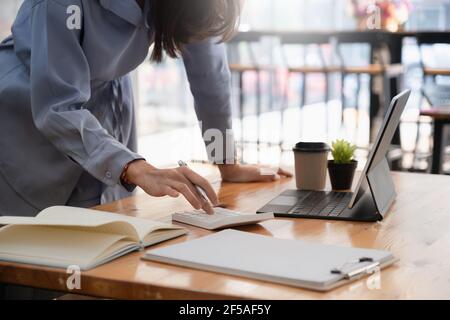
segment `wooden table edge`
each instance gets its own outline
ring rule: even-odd
[[[101,279],[87,275],[82,276],[82,281],[81,288],[76,290],[69,290],[66,284],[67,278],[71,275],[63,273],[61,269],[51,268],[28,264],[22,264],[6,262],[0,262],[0,283],[8,285],[23,286],[38,289],[54,291],[69,294],[84,295],[104,299],[145,300],[244,300],[246,299],[236,295],[218,294],[203,291],[189,290],[172,286],[163,286],[144,283],[119,280]],[[45,284],[36,284],[35,279],[41,275],[48,280]],[[33,274],[33,279],[21,277],[24,271],[29,275]],[[127,288],[127,294],[125,295],[116,292]],[[87,287],[83,286],[83,282],[91,284]],[[95,290],[92,290],[92,283],[95,283]],[[14,279],[14,281],[8,280],[9,279]]]

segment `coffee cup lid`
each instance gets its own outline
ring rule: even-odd
[[[293,149],[294,152],[307,152],[312,153],[317,152],[328,152],[332,149],[328,146],[328,144],[320,142],[298,142]]]

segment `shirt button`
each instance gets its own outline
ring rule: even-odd
[[[106,177],[109,179],[113,178],[112,177],[112,173],[109,171],[106,172]]]

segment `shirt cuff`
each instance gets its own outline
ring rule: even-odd
[[[132,185],[123,186],[121,183],[121,177],[123,170],[128,163],[137,160],[145,160],[142,156],[129,150],[123,145],[118,142],[112,142],[104,145],[98,148],[91,154],[89,159],[83,167],[92,175],[107,186],[121,185],[128,191],[131,192],[137,187]]]

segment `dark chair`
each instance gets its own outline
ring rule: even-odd
[[[388,49],[387,44],[384,42],[382,37],[374,36],[375,34],[364,33],[344,32],[336,33],[337,49],[337,54],[341,64],[342,79],[341,83],[342,87],[342,118],[344,115],[344,111],[346,107],[345,86],[345,80],[350,75],[356,75],[357,79],[357,84],[355,96],[357,103],[360,94],[361,84],[361,75],[369,75],[371,84],[376,77],[381,77],[383,85],[383,93],[381,101],[382,108],[375,111],[371,110],[370,115],[371,131],[373,130],[373,117],[382,116],[378,112],[386,110],[390,103],[391,99],[391,80],[394,79],[399,82],[403,81],[404,67],[402,64],[391,64],[384,60],[382,53],[378,55],[378,61],[373,61],[375,50],[380,49]],[[371,60],[362,65],[354,65],[348,62],[343,52],[343,45],[357,45],[365,44],[370,46],[370,50]],[[355,109],[359,112],[358,102]],[[370,132],[371,137],[374,136],[373,132]],[[371,106],[372,109],[377,106]]]
[[[445,32],[420,32],[416,34],[417,43],[420,55],[420,64],[422,71],[423,78],[422,99],[418,105],[422,112],[423,102],[424,98],[432,107],[450,105],[450,86],[437,84],[438,77],[450,77],[450,67],[431,66],[425,61],[424,50],[425,48],[439,44],[450,45],[450,41],[449,34]],[[415,146],[414,151],[414,161],[413,168],[418,159],[430,159],[430,153],[420,153],[418,149],[419,147],[421,127],[425,124],[429,124],[428,116],[426,120],[421,116],[419,116],[416,122],[417,129]]]
[[[421,110],[421,116],[433,119],[433,150],[431,160],[431,165],[429,169],[433,174],[437,174],[441,173],[442,169],[443,160],[446,154],[445,146],[448,144],[445,142],[450,140],[450,136],[444,136],[444,127],[449,125],[450,121],[450,115],[449,111],[450,105],[450,86],[446,85],[428,84],[423,87],[422,92],[423,96],[432,108],[428,110]],[[426,153],[426,158],[430,159],[430,153]],[[415,161],[419,155],[416,151],[415,156]]]

